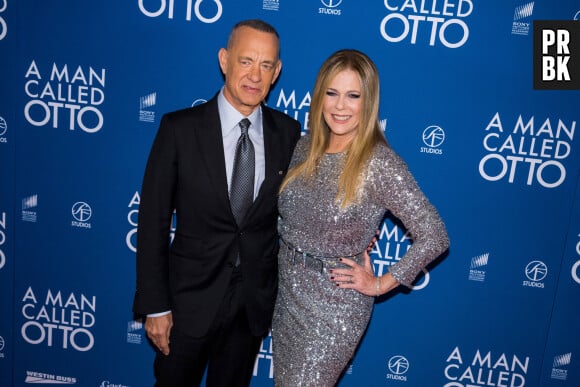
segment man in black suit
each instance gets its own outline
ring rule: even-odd
[[[133,309],[136,314],[147,315],[144,329],[157,351],[154,368],[158,386],[169,387],[199,385],[207,365],[207,386],[244,386],[249,384],[260,343],[269,330],[277,288],[277,190],[286,173],[293,149],[300,135],[300,124],[286,115],[265,106],[263,101],[280,73],[279,36],[273,27],[261,20],[246,20],[235,25],[231,32],[226,49],[220,49],[218,56],[220,67],[225,77],[225,84],[218,94],[205,104],[167,114],[162,119],[147,162],[141,194],[137,242],[137,285]],[[253,196],[244,215],[239,215],[230,204],[231,187],[243,124],[238,125],[245,117],[250,120],[248,132],[252,150],[252,176]],[[173,211],[177,219],[173,243],[168,244]]]

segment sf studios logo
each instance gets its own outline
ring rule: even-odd
[[[324,7],[320,7],[319,10],[319,14],[323,14],[334,15],[338,16],[341,15],[341,9],[340,9],[336,7],[340,6],[343,1],[344,0],[320,0]]]
[[[445,134],[444,130],[440,127],[436,125],[431,125],[424,130],[422,134],[422,140],[426,147],[421,147],[420,150],[423,153],[442,155],[444,151],[440,148],[445,140]]]
[[[528,263],[525,268],[524,272],[527,279],[523,281],[522,285],[528,287],[540,288],[544,288],[545,284],[542,282],[546,277],[548,273],[548,267],[544,262],[535,260]]]
[[[178,3],[177,9],[180,17],[184,16],[186,21],[192,21],[192,13],[200,21],[207,24],[214,23],[220,19],[223,13],[223,7],[220,0],[195,0],[195,4],[192,0],[156,0],[152,2],[157,4],[156,6],[146,7],[144,4],[144,0],[138,0],[139,10],[146,16],[150,18],[155,18],[166,14],[168,19],[174,19],[174,14],[175,2]],[[184,4],[185,2],[185,14],[181,13],[184,11]]]
[[[85,228],[90,229],[92,224],[88,222],[92,215],[92,210],[89,204],[82,202],[76,202],[72,207],[71,212],[74,219],[71,223],[71,226],[81,228]]]
[[[390,379],[402,381],[407,381],[407,376],[405,375],[408,371],[410,366],[408,359],[401,355],[397,355],[390,358],[387,365],[390,372],[386,376],[387,379]]]

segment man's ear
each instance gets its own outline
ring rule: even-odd
[[[223,74],[225,74],[226,73],[228,57],[228,53],[226,49],[225,48],[221,48],[218,53],[218,58],[220,67]]]
[[[271,84],[274,84],[278,77],[281,71],[282,65],[282,61],[280,60],[279,59],[275,67],[274,72],[274,76],[273,76]]]

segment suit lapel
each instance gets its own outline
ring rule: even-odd
[[[199,147],[199,152],[205,164],[205,170],[208,174],[219,199],[229,208],[229,197],[225,164],[223,142],[220,119],[217,104],[217,98],[214,97],[204,105],[206,109],[201,115],[198,125],[200,129],[195,131]]]
[[[254,202],[254,206],[258,206],[260,202],[263,198],[264,192],[270,192],[268,188],[278,180],[277,176],[284,173],[280,168],[280,155],[284,154],[283,150],[279,148],[284,146],[283,142],[280,137],[280,129],[276,127],[270,114],[266,107],[262,106],[263,128],[264,141],[265,173],[264,181],[260,187],[258,194]]]

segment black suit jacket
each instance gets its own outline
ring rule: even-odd
[[[278,249],[277,222],[277,190],[286,173],[294,147],[300,135],[300,123],[280,112],[262,105],[265,155],[265,179],[254,202],[241,225],[237,225],[230,208],[221,129],[217,101],[216,96],[205,104],[164,115],[150,153],[144,176],[140,200],[137,241],[137,283],[133,311],[142,315],[172,310],[174,325],[187,334],[198,337],[206,333],[226,290],[233,270],[237,252],[239,249],[243,279],[243,291],[250,328],[255,335],[263,335],[269,330],[277,289],[277,253]],[[169,245],[169,232],[174,209],[176,214],[175,240]]]

